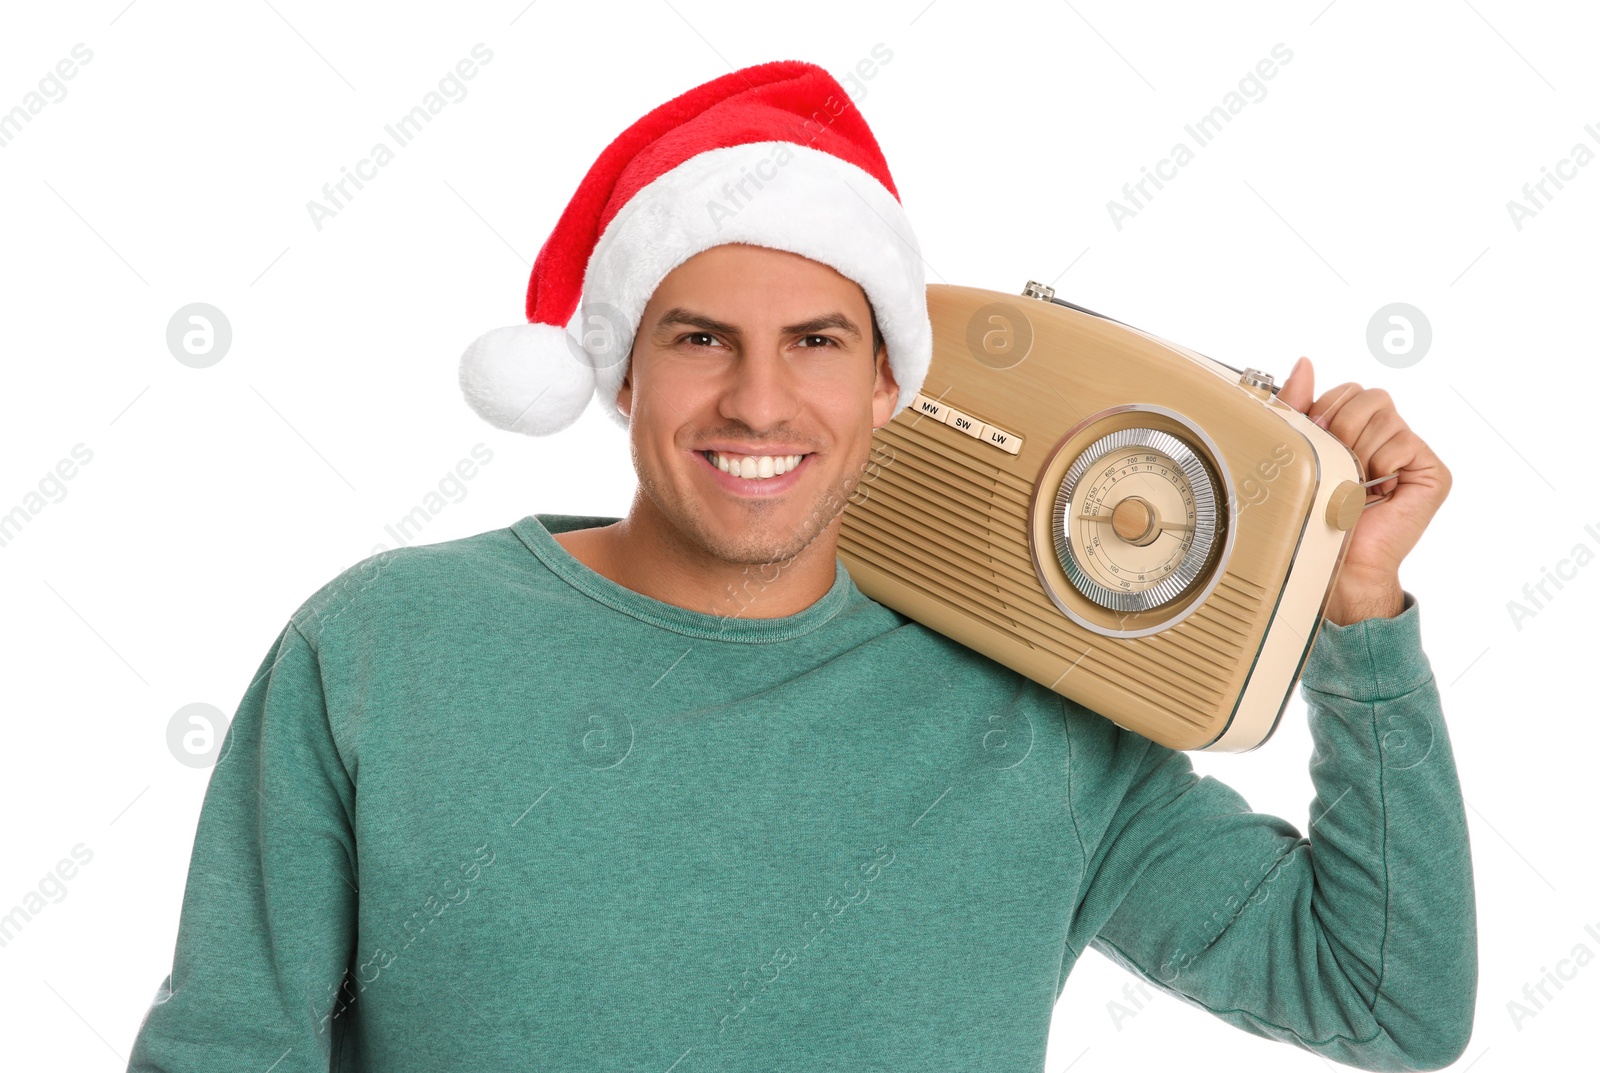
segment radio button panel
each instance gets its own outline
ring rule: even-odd
[[[997,426],[984,422],[949,405],[922,394],[918,393],[908,409],[914,409],[923,415],[952,427],[972,437],[1013,455],[1020,453],[1022,437]]]

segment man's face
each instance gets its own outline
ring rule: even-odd
[[[861,287],[830,267],[790,252],[743,244],[726,244],[698,253],[664,277],[644,310],[617,405],[630,419],[630,445],[641,492],[654,512],[688,541],[725,562],[759,564],[793,558],[839,519],[848,496],[866,467],[873,429],[888,421],[898,396],[885,347],[873,354],[870,309]],[[792,455],[804,456],[790,472],[763,477],[792,465]],[[720,456],[734,474],[712,461]]]

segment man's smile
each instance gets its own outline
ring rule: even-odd
[[[794,486],[809,469],[814,453],[786,453],[755,455],[734,453],[724,454],[715,450],[691,451],[717,484],[728,491],[741,496],[771,496],[781,494]]]

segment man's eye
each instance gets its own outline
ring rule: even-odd
[[[837,344],[833,338],[823,335],[809,335],[802,337],[805,340],[821,340],[826,344],[830,346],[836,346]]]
[[[696,332],[687,334],[683,338],[691,343],[691,345],[711,345],[708,343],[701,344],[695,340],[714,340],[715,336],[707,332]]]

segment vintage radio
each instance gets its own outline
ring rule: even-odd
[[[875,433],[871,461],[843,514],[837,553],[859,588],[874,599],[1169,748],[1241,751],[1257,747],[1273,733],[1314,641],[1351,532],[1373,486],[1346,445],[1277,398],[1271,376],[1251,368],[1242,371],[1060,299],[1031,281],[1020,298],[974,287],[929,285],[928,302],[934,337],[932,365],[916,401]]]

